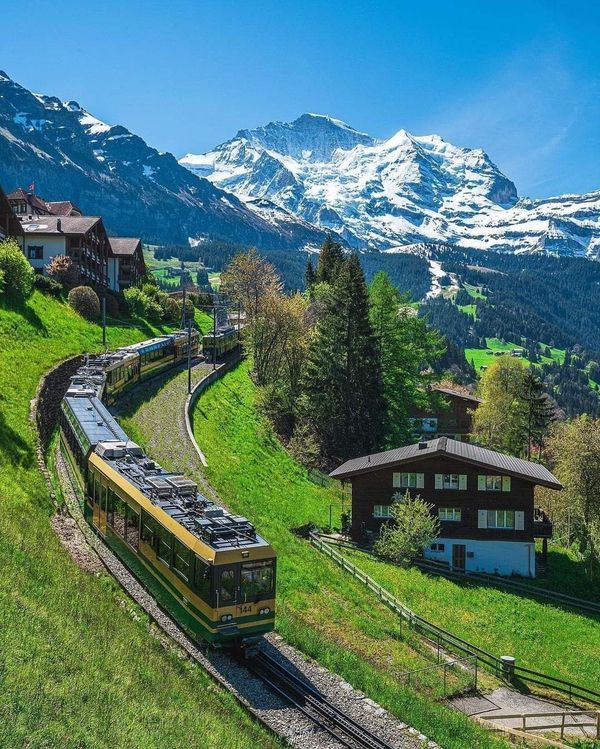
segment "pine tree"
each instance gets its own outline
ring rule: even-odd
[[[341,244],[332,240],[331,235],[327,235],[320,252],[316,270],[317,282],[333,284],[338,275],[345,258]]]
[[[531,367],[525,375],[520,396],[524,403],[527,416],[527,457],[531,457],[531,449],[532,443],[541,449],[550,424],[556,419],[556,409],[550,398],[544,391],[544,386]]]
[[[375,276],[369,289],[370,303],[370,318],[379,347],[386,404],[386,425],[385,443],[387,447],[397,447],[413,440],[413,429],[409,414],[412,406],[423,406],[426,398],[423,386],[434,377],[431,366],[444,351],[444,346],[440,336],[435,330],[428,330],[424,319],[416,317],[408,304],[408,297],[403,296],[384,271],[380,271]],[[432,374],[424,375],[426,369]]]
[[[308,351],[300,410],[318,440],[324,457],[329,460],[347,458],[371,452],[381,446],[385,413],[379,349],[369,317],[368,293],[363,272],[357,257],[353,255],[342,264],[325,309],[318,322]]]
[[[316,282],[317,280],[317,275],[312,262],[312,258],[310,256],[307,262],[305,274],[305,286],[309,293],[312,287]]]

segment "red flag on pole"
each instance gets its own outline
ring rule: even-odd
[[[32,193],[35,192],[35,184],[33,181],[29,186],[28,191]]]

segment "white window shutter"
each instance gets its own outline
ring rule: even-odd
[[[480,509],[479,511],[478,509],[478,528],[487,528],[487,510],[483,509],[484,510]]]
[[[422,473],[417,473],[416,476],[416,487],[419,488],[424,488],[424,474]]]
[[[393,487],[396,488],[401,488],[401,473],[398,473],[394,472],[393,475]]]
[[[435,488],[438,489],[442,489],[443,487],[443,475],[441,474],[435,474]]]
[[[522,511],[515,511],[515,530],[524,530],[524,512]]]
[[[481,491],[485,491],[486,489],[486,476],[484,475],[478,475],[478,490]]]
[[[467,475],[463,474],[459,475],[459,490],[466,490],[467,488]]]
[[[502,479],[502,491],[505,492],[510,492],[511,490],[511,477],[509,476],[503,476]]]

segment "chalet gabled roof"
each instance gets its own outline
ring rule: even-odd
[[[25,200],[31,205],[44,212],[49,212],[49,209],[45,201],[34,194],[26,192],[22,188],[18,188],[6,196],[11,200]]]
[[[50,234],[77,235],[82,235],[86,233],[96,224],[101,221],[101,217],[75,216],[70,216],[60,217],[47,215],[45,216],[39,216],[21,222],[21,226],[25,235],[31,234],[42,235]],[[60,229],[58,223],[60,220]]]
[[[109,243],[112,254],[130,256],[135,254],[139,247],[141,251],[141,238],[109,237]]]
[[[453,390],[449,388],[446,388],[434,385],[431,390],[448,396],[466,400],[478,404],[482,403],[481,399],[471,394],[466,393]]]
[[[440,438],[349,460],[329,474],[332,478],[343,479],[378,470],[385,467],[436,457],[445,456],[486,469],[499,470],[502,474],[521,478],[532,483],[559,490],[563,488],[561,484],[550,471],[540,464],[518,458],[466,442],[461,442],[445,437]]]
[[[70,200],[65,200],[63,201],[46,201],[47,207],[51,214],[57,216],[65,216],[82,215],[82,211]]]

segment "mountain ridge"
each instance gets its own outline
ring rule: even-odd
[[[244,200],[266,199],[316,226],[339,233],[350,245],[360,249],[386,250],[403,243],[438,242],[461,247],[519,253],[540,253],[600,257],[600,190],[586,194],[560,196],[539,200],[519,197],[515,186],[481,148],[472,149],[455,146],[438,135],[415,136],[402,129],[387,139],[377,139],[327,115],[305,113],[290,123],[272,122],[259,128],[239,130],[235,137],[202,154],[186,154],[179,163]]]
[[[188,243],[189,239],[218,238],[267,248],[317,246],[325,236],[323,231],[287,215],[282,226],[278,226],[278,216],[263,217],[260,212],[249,208],[235,196],[184,169],[171,153],[161,153],[122,125],[110,125],[97,118],[75,101],[62,101],[56,97],[33,93],[13,80],[5,72],[0,72],[0,183],[7,192],[26,182],[34,182],[39,193],[49,200],[71,199],[89,214],[102,215],[110,233],[141,236],[146,240],[174,243]]]

